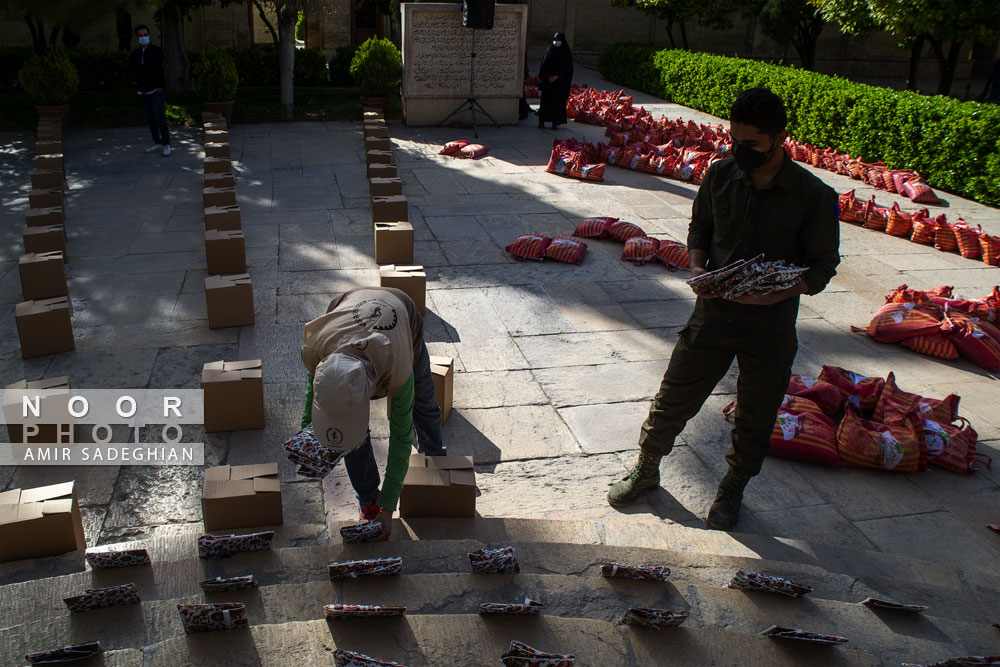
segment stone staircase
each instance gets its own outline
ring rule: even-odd
[[[988,562],[975,572],[905,557],[782,538],[707,531],[632,516],[596,522],[481,518],[473,519],[415,519],[396,523],[389,543],[345,545],[327,538],[325,527],[311,524],[277,526],[273,549],[216,560],[197,559],[195,540],[201,525],[187,523],[142,544],[154,559],[151,567],[95,571],[85,570],[81,553],[0,565],[0,663],[17,665],[25,652],[98,639],[106,649],[103,665],[332,665],[332,650],[341,647],[409,665],[495,665],[513,638],[547,651],[576,654],[579,665],[897,665],[903,662],[928,663],[948,657],[997,653],[1000,633],[995,627],[1000,578]],[[237,601],[246,603],[251,629],[185,636],[175,604],[203,601]],[[133,581],[143,601],[140,606],[112,608],[70,615],[61,598],[92,588]],[[800,599],[723,588],[738,568],[766,571],[812,585],[815,591]],[[402,555],[403,575],[330,582],[327,572],[328,561]],[[522,568],[518,575],[472,575],[466,554],[483,546],[515,545]],[[614,625],[621,611],[632,605],[690,611],[691,617],[679,628],[658,630]],[[602,560],[668,565],[673,571],[667,583],[604,579],[598,572]],[[407,615],[401,618],[325,621],[323,604],[340,603],[406,605]],[[756,634],[773,623],[846,636],[851,642],[836,648],[769,639]],[[545,603],[540,617],[481,617],[476,613],[480,602],[516,602],[527,596]],[[205,596],[197,585],[202,579],[253,573],[260,588]],[[872,611],[856,603],[869,596],[929,605],[929,611],[916,615]]]

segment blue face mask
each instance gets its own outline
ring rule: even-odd
[[[150,43],[150,37],[146,36],[143,36],[138,38],[138,43],[142,46],[148,46]]]

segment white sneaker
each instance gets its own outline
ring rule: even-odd
[[[144,152],[148,153],[152,153],[157,151],[161,149],[162,147],[158,144],[152,144],[145,149]]]
[[[171,155],[172,151],[171,152],[171,147],[168,145],[164,145],[162,148],[162,155],[163,157],[167,157]]]

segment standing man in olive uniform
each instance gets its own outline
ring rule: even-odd
[[[688,238],[692,277],[764,253],[767,261],[780,259],[809,269],[795,286],[768,295],[750,294],[730,300],[699,292],[694,311],[679,337],[660,387],[640,432],[638,461],[625,478],[611,487],[607,501],[616,508],[632,504],[644,493],[659,486],[660,459],[671,452],[676,437],[699,410],[736,358],[739,365],[735,422],[726,459],[728,467],[705,523],[712,529],[731,530],[736,524],[746,484],[759,472],[770,446],[769,442],[777,412],[787,388],[797,348],[796,323],[800,295],[816,295],[828,285],[839,262],[839,228],[836,191],[791,159],[783,149],[787,117],[782,101],[768,89],[756,88],[742,92],[732,105],[730,117],[734,159],[722,159],[709,169],[693,205]]]

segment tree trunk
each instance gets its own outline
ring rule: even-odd
[[[792,43],[798,54],[803,68],[809,70],[815,70],[815,55],[817,42],[823,27],[823,20],[815,15],[813,17],[800,19],[796,26],[791,39]]]
[[[277,48],[279,44],[279,39],[277,34],[273,25],[267,17],[263,7],[259,0],[252,0],[253,5],[257,8],[259,16],[270,33],[275,46]]]
[[[117,50],[128,52],[131,50],[132,38],[132,18],[130,13],[125,9],[124,5],[119,5],[116,9],[116,24]]]
[[[188,88],[190,66],[184,46],[183,31],[183,17],[176,3],[166,3],[158,14],[162,31],[162,46],[166,63],[166,80],[167,90],[171,92],[182,92]]]
[[[668,16],[665,29],[667,33],[670,44],[672,49],[676,49],[676,42],[673,33],[673,28],[675,20],[673,16]]]
[[[30,13],[26,13],[23,17],[31,33],[34,51],[39,55],[43,55],[47,49],[44,26],[41,20]]]
[[[981,94],[978,99],[979,102],[985,102],[989,97],[991,88],[995,83],[1000,89],[1000,58],[998,58],[994,64]]]
[[[58,37],[61,30],[61,26],[57,24],[53,26],[50,34],[49,43],[50,47],[55,47],[57,43]]]
[[[679,20],[679,29],[681,37],[682,48],[685,50],[689,50],[689,46],[688,39],[686,31],[686,24],[684,20]]]
[[[917,36],[910,49],[910,58],[906,85],[906,89],[910,91],[917,91],[918,82],[917,84],[920,60],[924,43],[926,39],[926,35],[922,34]]]
[[[952,87],[957,66],[957,60],[963,42],[956,40],[953,41],[941,72],[938,90],[938,94],[943,95],[949,95]]]
[[[280,120],[285,121],[292,121],[294,117],[294,80],[295,28],[298,13],[295,8],[286,6],[279,10],[278,15],[280,91]]]

